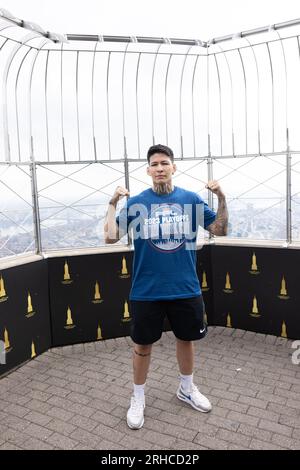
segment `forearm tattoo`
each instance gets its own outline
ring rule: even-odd
[[[219,236],[223,236],[227,235],[228,225],[228,212],[227,208],[226,199],[222,197],[223,198],[219,198],[218,203],[218,208],[216,218],[214,222],[210,225],[209,230],[212,234]]]

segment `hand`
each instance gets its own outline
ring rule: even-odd
[[[205,187],[209,190],[214,194],[218,196],[219,197],[224,197],[224,193],[223,193],[221,188],[219,182],[215,180],[210,180],[206,185]]]
[[[110,204],[116,205],[120,199],[121,199],[126,196],[129,196],[130,193],[129,192],[127,189],[120,186],[118,186],[115,191],[110,201]]]

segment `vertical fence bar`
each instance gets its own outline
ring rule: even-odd
[[[260,81],[258,65],[256,54],[253,46],[247,38],[244,38],[245,40],[249,45],[253,54],[254,59],[256,68],[257,82],[257,128],[258,146],[258,150],[259,156],[261,153],[261,146],[260,125]]]
[[[34,145],[33,132],[32,127],[33,129],[32,116],[32,99],[31,101],[32,93],[32,86],[33,72],[37,58],[44,45],[50,40],[46,39],[41,45],[39,49],[40,50],[35,51],[35,55],[32,61],[30,72],[30,76],[28,86],[28,96],[29,126],[29,150],[30,160],[34,159]]]
[[[209,71],[209,55],[207,52],[207,114],[208,136],[208,148],[207,169],[207,173],[208,181],[212,180],[213,178],[213,170],[212,163],[213,165],[211,154],[210,128],[209,121],[210,123],[210,91],[209,82],[210,78]],[[209,207],[213,210],[213,197],[212,192],[208,190],[208,203]],[[212,236],[210,233],[209,235],[210,239]]]
[[[168,145],[169,144],[168,139],[168,118],[167,99],[167,92],[168,82],[168,78],[170,63],[172,56],[172,54],[169,55],[169,56],[166,73],[165,78],[165,88],[164,86],[165,92],[165,101],[164,99],[165,107],[165,121],[166,139],[166,145]]]
[[[125,66],[127,51],[130,44],[129,42],[126,46],[124,53],[123,59],[122,70],[122,116],[123,136],[123,150],[124,158],[126,161],[127,157],[127,145],[126,136],[125,117],[125,106],[124,87],[124,82]]]
[[[219,115],[220,134],[220,145],[221,155],[223,155],[222,135],[222,100],[221,85],[219,68],[216,57],[216,54],[214,54],[214,58],[217,72],[218,79],[219,95],[219,111],[220,117]]]
[[[289,141],[288,111],[288,81],[287,70],[286,57],[282,39],[278,31],[275,32],[280,41],[281,48],[284,62],[285,80],[285,117],[286,139],[287,152],[286,161],[286,215],[286,241],[289,245],[292,240],[292,229],[291,206],[291,196],[292,198],[291,189],[291,155]]]
[[[233,85],[232,74],[231,70],[226,53],[218,43],[217,46],[223,55],[225,60],[229,75],[230,80],[231,100],[231,133],[232,151],[233,157],[235,154],[235,142],[234,123],[234,116],[233,97]]]
[[[48,89],[48,72],[49,52],[50,52],[48,49],[47,53],[45,71],[45,97],[44,95],[45,101],[45,115],[46,131],[46,135],[47,155],[47,161],[50,161],[49,141],[49,126],[48,107],[47,93]]]
[[[21,160],[20,141],[20,135],[19,122],[18,103],[18,92],[17,94],[19,78],[21,69],[24,62],[30,51],[30,49],[28,49],[28,50],[24,56],[19,66],[18,71],[16,76],[15,89],[15,107],[16,121],[17,141],[18,153],[19,159],[19,163]]]
[[[242,67],[243,74],[244,80],[244,87],[245,107],[245,144],[246,156],[248,153],[248,117],[247,98],[247,79],[244,64],[244,62],[239,48],[238,47],[238,52]]]
[[[195,78],[195,74],[198,62],[199,56],[201,55],[198,55],[195,61],[194,68],[193,66],[192,83],[192,113],[193,131],[193,142],[194,158],[196,158],[196,146],[195,127],[195,114],[194,95],[194,90]]]
[[[291,208],[292,191],[291,183],[292,161],[291,163],[292,158],[289,145],[288,146],[288,151],[286,157],[286,241],[288,244],[292,243],[292,206]]]
[[[81,157],[80,140],[80,132],[79,113],[79,107],[78,88],[78,72],[79,66],[78,68],[79,58],[79,51],[77,51],[76,58],[76,106],[77,126],[77,133],[78,151],[78,155],[79,161],[81,161]]]
[[[41,232],[40,225],[40,216],[38,198],[37,176],[36,169],[36,163],[32,160],[30,164],[31,186],[32,195],[33,209],[34,231],[36,254],[41,254],[42,252]]]
[[[152,72],[151,85],[151,115],[152,133],[152,144],[155,145],[154,126],[154,79],[156,64],[159,51],[163,44],[163,43],[159,45],[156,51],[155,56]]]
[[[180,128],[180,141],[181,155],[181,159],[183,159],[183,132],[182,105],[182,93],[183,81],[183,77],[187,59],[189,52],[194,45],[193,45],[191,46],[190,46],[185,54],[185,57],[181,72],[180,84],[179,103],[179,108]]]
[[[61,134],[62,138],[63,154],[63,159],[66,164],[66,149],[65,145],[64,126],[64,116],[63,97],[63,51],[64,43],[61,44],[61,49],[60,54],[61,52],[60,71],[60,90],[61,118]]]
[[[140,147],[140,134],[139,115],[138,96],[138,89],[139,73],[140,61],[141,57],[141,53],[139,53],[137,66],[136,75],[135,91],[136,95],[136,106],[137,126],[137,131],[138,151],[138,158],[140,158],[141,157],[140,152],[141,154]]]
[[[270,66],[271,75],[272,91],[272,151],[274,154],[275,144],[275,115],[274,96],[274,80],[273,67],[271,55],[269,46],[268,41],[266,44],[267,48]]]
[[[94,83],[95,67],[96,49],[97,51],[98,42],[96,42],[93,53],[92,72],[92,85],[91,83],[92,91],[91,101],[92,107],[92,124],[93,140],[94,158],[96,162],[97,160],[97,150],[96,146],[95,129],[95,121],[94,116],[95,118],[94,99]]]
[[[107,70],[106,73],[107,73],[106,78],[106,91],[107,111],[107,116],[108,136],[108,142],[109,156],[109,160],[111,160],[111,141],[110,122],[110,117],[109,98],[109,73],[110,65],[111,51],[109,51],[108,56]]]

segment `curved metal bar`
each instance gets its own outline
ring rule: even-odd
[[[258,64],[256,55],[253,46],[248,39],[247,37],[243,38],[249,45],[253,54],[253,56],[255,61],[257,80],[257,128],[258,144],[259,156],[261,153],[261,148],[260,129],[260,82]]]
[[[169,70],[172,54],[170,54],[168,62],[167,67],[165,78],[165,101],[164,99],[165,105],[165,120],[166,138],[166,145],[168,145],[168,121],[167,102],[167,86]]]
[[[188,49],[185,56],[184,61],[181,72],[180,86],[179,99],[179,109],[180,129],[180,138],[181,154],[181,158],[183,158],[183,133],[182,126],[183,128],[182,121],[182,94],[183,76],[186,64],[187,59],[189,52],[194,45],[191,45]]]
[[[46,134],[47,154],[47,160],[50,161],[49,146],[49,135],[48,116],[48,107],[47,98],[48,78],[48,70],[49,52],[50,52],[48,49],[47,53],[45,71],[45,112],[46,130]]]
[[[193,139],[194,159],[196,156],[196,151],[195,132],[195,119],[194,100],[194,87],[195,77],[195,73],[200,55],[198,55],[195,61],[192,77],[192,114],[193,132]]]
[[[22,66],[27,56],[31,50],[29,48],[28,50],[25,54],[19,66],[16,77],[15,86],[15,107],[16,119],[17,139],[17,146],[18,150],[19,162],[21,161],[20,144],[19,122],[18,105],[18,99],[17,90],[20,72]]]
[[[109,156],[109,160],[111,160],[111,140],[110,125],[110,121],[109,102],[109,74],[110,62],[111,52],[110,50],[108,54],[107,73],[106,88],[107,108],[107,114],[108,134],[108,138]]]
[[[267,48],[270,66],[271,73],[272,93],[272,150],[274,153],[274,146],[275,138],[274,134],[275,130],[274,128],[275,124],[275,118],[274,99],[274,78],[272,60],[270,50],[268,42],[266,44]]]
[[[286,103],[285,110],[285,120],[286,130],[287,148],[289,145],[289,136],[288,117],[288,84],[287,69],[286,56],[283,44],[283,40],[278,31],[276,30],[274,31],[278,37],[280,41],[281,48],[284,62],[285,78],[285,105]]]
[[[77,124],[77,135],[78,149],[78,153],[79,161],[81,161],[80,142],[80,134],[79,115],[79,111],[78,92],[78,69],[79,55],[79,51],[77,51],[76,58],[76,106]]]
[[[289,142],[288,112],[288,84],[286,56],[283,44],[283,41],[277,29],[275,32],[280,40],[280,43],[284,61],[285,79],[285,113],[286,135],[287,152],[286,159],[286,241],[288,244],[292,242],[292,213],[291,200],[292,196],[291,181],[291,158]]]
[[[221,157],[223,154],[222,135],[222,102],[221,85],[220,78],[219,67],[217,61],[216,55],[214,53],[214,58],[217,71],[218,80],[219,92],[219,112],[220,124],[219,122],[220,128],[220,141]]]
[[[129,42],[126,46],[124,53],[123,59],[122,70],[122,115],[123,133],[123,137],[124,155],[125,159],[127,156],[127,147],[126,138],[125,119],[125,108],[124,89],[124,82],[125,64],[127,51],[130,44]]]
[[[136,106],[137,124],[137,131],[138,149],[138,155],[140,159],[140,135],[139,116],[138,97],[138,85],[139,71],[141,55],[141,53],[140,51],[138,58],[136,74]]]
[[[9,41],[9,39],[6,39],[0,47],[0,50],[1,52],[4,47]]]
[[[232,147],[233,157],[235,154],[235,143],[234,124],[234,116],[233,97],[233,83],[231,70],[226,53],[223,49],[219,44],[215,45],[219,48],[225,59],[225,60],[229,74],[230,81],[231,95],[231,121],[232,141]]]
[[[94,104],[94,76],[96,52],[98,44],[98,42],[96,42],[93,53],[92,72],[92,125],[93,139],[94,157],[96,162],[97,160],[97,150],[96,146],[95,129],[95,122],[94,117],[95,113]]]
[[[248,118],[247,99],[247,79],[245,71],[244,62],[239,48],[238,47],[238,52],[241,62],[243,72],[244,80],[244,84],[245,104],[245,131],[246,149],[246,156],[248,153]]]
[[[157,59],[159,51],[163,44],[163,43],[159,45],[156,51],[154,61],[152,72],[151,87],[151,112],[152,132],[152,141],[153,145],[155,145],[154,126],[154,102],[153,98],[154,94],[154,77]]]
[[[136,73],[135,88],[135,93],[136,113],[136,123],[137,129],[138,149],[138,155],[140,159],[141,157],[141,152],[140,133],[140,119],[139,114],[138,95],[138,84],[140,67],[141,59],[141,53],[140,51],[137,65]]]
[[[207,78],[207,119],[208,147],[208,157],[210,160],[211,156],[211,152],[210,135],[210,98],[209,91],[210,93],[209,80],[209,54],[207,54],[207,68],[206,72]],[[212,196],[210,190],[208,193],[208,202],[211,208],[212,200]],[[208,163],[208,175],[210,166]]]
[[[38,50],[35,49],[35,55],[32,61],[30,73],[29,83],[28,90],[28,95],[29,103],[28,101],[29,117],[29,133],[30,141],[29,143],[30,159],[34,161],[33,135],[32,137],[32,108],[31,104],[32,88],[32,80],[34,67],[38,56],[43,47],[49,40],[47,39],[45,40],[44,40],[42,44]]]
[[[8,77],[11,65],[17,53],[21,47],[29,42],[33,39],[40,37],[40,34],[34,33],[28,33],[23,39],[22,43],[16,45],[11,52],[8,58],[4,69],[3,76],[3,83],[2,87],[3,91],[3,107],[4,111],[3,118],[4,134],[5,156],[5,161],[11,161],[9,136],[8,129],[8,104],[7,87]]]
[[[60,93],[61,113],[61,133],[62,137],[63,155],[63,159],[65,163],[66,161],[66,151],[65,146],[64,127],[64,118],[63,99],[63,53],[64,43],[61,44],[60,59]]]
[[[8,25],[4,23],[4,26],[2,27],[0,27],[0,32],[1,32],[7,29],[12,28],[17,26],[13,24],[10,24]],[[4,36],[6,40],[9,40],[14,41],[14,40],[9,38],[6,36]]]

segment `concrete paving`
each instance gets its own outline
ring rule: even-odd
[[[0,380],[0,449],[121,449],[192,450],[223,449],[300,449],[300,365],[292,365],[292,340],[222,327],[210,327],[206,338],[196,343],[195,381],[201,392],[211,400],[214,409],[209,413],[200,413],[177,399],[178,372],[175,354],[175,341],[172,332],[164,333],[162,339],[154,345],[150,371],[146,389],[145,425],[141,430],[130,430],[126,423],[126,414],[132,390],[132,375],[131,368],[132,344],[130,338],[120,338],[52,349],[27,363]]]

